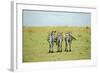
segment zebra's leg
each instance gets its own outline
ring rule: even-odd
[[[60,52],[59,43],[58,44],[58,51],[56,52]]]
[[[62,41],[60,44],[60,52],[62,52]]]
[[[53,54],[54,50],[53,52],[54,42],[52,42],[52,49],[51,51]]]
[[[61,52],[61,46],[59,42],[59,52]]]
[[[60,52],[62,52],[62,44],[61,42],[61,47],[59,48],[61,48]]]
[[[51,53],[51,44],[49,44],[49,53]]]
[[[71,48],[71,43],[69,43],[69,51],[71,52],[72,51]]]
[[[53,42],[49,43],[49,53],[52,53],[53,51],[53,43],[51,43]]]
[[[65,43],[65,51],[68,52],[67,46],[68,48],[68,43]]]
[[[57,45],[58,50],[56,51],[59,52],[59,46]]]

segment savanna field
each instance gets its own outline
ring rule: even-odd
[[[60,26],[55,27],[51,26],[53,27],[36,27],[32,26],[34,27],[30,26],[32,27],[23,26],[23,32],[22,30],[23,34],[23,62],[33,62],[48,61],[60,61],[75,60],[83,60],[90,59],[91,57],[91,28],[89,27],[66,27],[68,26],[64,27],[65,26],[61,27],[63,26],[59,27]],[[47,40],[48,39],[47,36],[48,38],[48,33],[52,31],[52,30],[56,30],[58,32],[63,32],[63,37],[65,33],[68,32],[72,32],[73,36],[77,39],[75,40],[73,40],[72,45],[72,51],[70,52],[66,52],[64,51],[65,47],[65,42],[63,39],[63,49],[62,47],[63,51],[61,52],[56,52],[57,51],[57,47],[58,46],[54,45],[54,50],[55,52],[53,53],[48,53],[49,48],[49,44]]]

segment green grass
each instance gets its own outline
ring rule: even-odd
[[[23,62],[32,62],[47,61],[57,61],[72,60],[77,60],[90,59],[91,57],[91,31],[90,26],[89,28],[83,27],[27,27],[23,26]],[[47,37],[49,32],[53,30],[56,30],[58,32],[63,32],[63,36],[65,32],[67,32],[71,31],[73,34],[73,36],[78,40],[73,40],[72,45],[72,52],[64,52],[64,47],[65,45],[63,40],[63,52],[58,53],[56,52],[57,50],[57,46],[54,46],[54,49],[55,53],[48,53],[48,46],[49,48],[48,44],[49,45],[47,41]]]

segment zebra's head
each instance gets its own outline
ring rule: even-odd
[[[69,32],[65,33],[65,36],[69,36],[72,35],[72,32]]]

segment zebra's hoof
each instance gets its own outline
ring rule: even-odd
[[[68,50],[65,50],[65,52],[68,52]]]
[[[56,52],[61,52],[59,50]]]
[[[62,52],[62,51],[63,50],[59,51]]]
[[[72,50],[69,50],[70,53]]]
[[[51,51],[47,52],[50,53],[51,53]]]
[[[54,51],[51,51],[51,53],[54,53]]]

